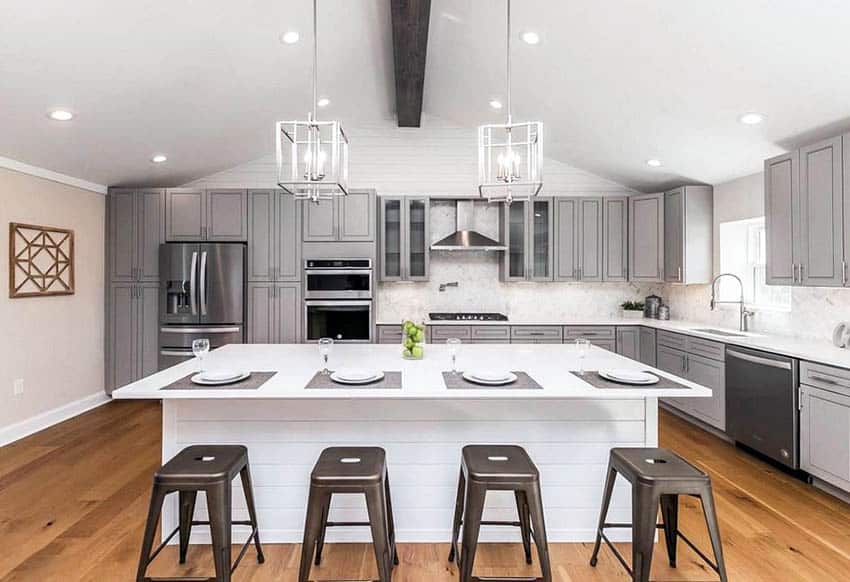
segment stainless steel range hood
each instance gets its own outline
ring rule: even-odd
[[[431,250],[456,251],[506,251],[506,246],[502,243],[480,233],[473,228],[474,208],[475,202],[471,200],[459,200],[455,203],[457,208],[456,217],[456,231],[430,246]]]

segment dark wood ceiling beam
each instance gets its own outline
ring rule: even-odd
[[[391,0],[397,119],[399,127],[420,127],[421,119],[431,0]]]

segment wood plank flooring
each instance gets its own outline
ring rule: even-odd
[[[0,450],[0,581],[132,581],[134,577],[153,471],[159,466],[161,419],[159,402],[114,402]],[[683,455],[712,474],[730,581],[850,581],[850,506],[784,474],[662,410],[660,443]],[[624,581],[629,578],[608,551],[603,550],[597,569],[587,566],[592,544],[553,544],[552,555],[555,579],[561,582]],[[446,561],[447,544],[404,544],[400,546],[401,564],[394,573],[394,582],[446,582],[458,579],[456,569]],[[362,544],[331,544],[322,566],[313,570],[311,580],[366,579],[376,574],[370,546]],[[296,581],[299,545],[267,545],[265,564],[258,566],[251,551],[235,574],[234,582]],[[476,575],[530,575],[538,570],[524,565],[519,544],[489,544],[482,546],[476,565]],[[707,581],[717,577],[682,543],[678,569],[669,568],[659,545],[653,565],[653,581]],[[204,575],[213,573],[209,547],[192,546],[186,566],[178,566],[174,548],[167,548],[150,568],[150,575]],[[680,518],[683,531],[701,547],[710,548],[697,502],[684,500]],[[628,555],[627,543],[620,548]]]

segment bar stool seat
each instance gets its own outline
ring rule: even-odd
[[[462,460],[457,493],[451,548],[448,559],[451,563],[459,555],[458,568],[461,582],[474,582],[481,579],[472,575],[481,525],[513,526],[520,528],[526,563],[531,565],[531,539],[535,541],[543,577],[521,578],[485,578],[492,582],[503,580],[526,580],[551,582],[551,571],[539,479],[539,471],[528,454],[522,447],[514,445],[466,445],[462,451]],[[482,521],[486,493],[491,490],[514,490],[518,521]],[[463,525],[463,539],[459,553],[457,547],[461,525]]]
[[[256,547],[258,563],[264,563],[264,558],[258,532],[258,526],[248,459],[247,447],[239,445],[194,445],[183,449],[155,473],[153,487],[137,573],[137,582],[168,582],[184,580],[219,582],[230,582],[232,573],[241,561],[252,541]],[[191,531],[193,525],[210,525],[215,569],[215,577],[207,578],[190,577],[149,578],[145,575],[148,566],[175,535],[179,534],[179,562],[185,564]],[[152,553],[152,549],[163,504],[166,496],[175,492],[179,493],[179,524]],[[232,495],[231,482],[237,475],[241,477],[249,518],[245,521],[232,521]],[[233,525],[251,526],[251,533],[235,561],[231,564],[231,529]],[[194,521],[193,516],[198,491],[203,491],[206,495],[209,521]]]
[[[726,582],[727,578],[710,479],[708,475],[672,451],[659,448],[615,448],[610,451],[608,470],[594,549],[590,562],[590,566],[596,566],[601,543],[605,542],[635,582],[649,582],[649,577],[656,529],[663,529],[670,567],[676,567],[677,541],[679,537],[698,554],[719,575],[721,582]],[[716,563],[712,561],[689,540],[678,528],[678,495],[694,496],[700,498]],[[632,524],[607,523],[606,519],[617,474],[632,483]],[[632,566],[630,567],[604,533],[605,528],[632,528]],[[662,513],[662,524],[656,524],[659,505]]]

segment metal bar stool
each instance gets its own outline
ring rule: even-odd
[[[239,445],[197,445],[185,448],[156,472],[137,573],[136,582],[173,582],[189,580],[200,582],[230,582],[232,574],[242,559],[253,539],[256,548],[258,563],[264,563],[264,557],[259,538],[255,505],[246,447]],[[215,571],[215,577],[200,578],[196,577],[188,578],[171,577],[167,578],[152,578],[145,575],[148,566],[179,531],[179,562],[185,563],[191,531],[193,525],[210,525]],[[179,492],[179,524],[151,554],[159,519],[165,496],[175,492]],[[250,520],[233,522],[231,481],[240,474]],[[231,567],[231,528],[234,524],[252,527],[251,533]],[[207,501],[209,521],[192,520],[198,491],[204,491]]]
[[[681,538],[690,547],[718,574],[722,582],[727,582],[727,577],[711,484],[709,476],[670,450],[657,448],[615,448],[610,451],[609,463],[596,540],[590,563],[595,568],[601,544],[603,540],[631,576],[634,582],[649,582],[649,577],[656,529],[663,529],[670,566],[676,568],[677,539]],[[678,495],[698,497],[701,502],[716,562],[712,561],[689,540],[678,528]],[[616,478],[619,473],[632,484],[632,524],[608,523],[606,519]],[[604,533],[604,528],[632,528],[632,567],[629,566]],[[659,504],[662,512],[662,524],[656,524]]]
[[[315,565],[320,565],[327,527],[357,526],[370,526],[380,582],[390,582],[393,568],[399,563],[396,549],[394,525],[385,451],[377,447],[331,447],[323,450],[311,474],[311,481],[306,515],[298,582],[307,582],[315,550]],[[369,522],[341,522],[327,521],[332,498],[334,493],[361,493],[365,495]]]
[[[463,449],[453,526],[452,541],[448,560],[452,561],[459,555],[458,566],[461,582],[485,581],[489,582],[522,580],[548,582],[552,580],[538,471],[528,454],[522,447],[509,445],[467,445]],[[480,578],[472,575],[479,534],[481,525],[511,526],[520,528],[526,563],[531,564],[531,539],[535,542],[543,577],[530,577]],[[514,492],[518,515],[518,521],[482,521],[486,493],[493,490],[508,490]],[[463,539],[459,554],[457,547],[460,529],[463,523]]]

